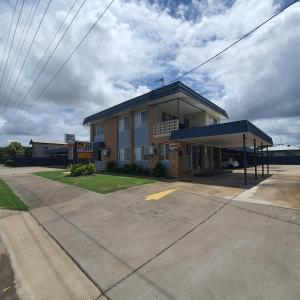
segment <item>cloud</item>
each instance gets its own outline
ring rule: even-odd
[[[63,1],[59,0],[52,3],[28,59],[13,97],[3,115],[1,114],[2,108],[7,99],[0,98],[0,145],[16,139],[26,143],[33,137],[63,139],[63,133],[76,133],[81,139],[88,139],[88,129],[81,125],[84,117],[138,95],[157,87],[154,81],[162,76],[168,81],[200,63],[241,36],[277,11],[280,3],[272,0],[260,1],[249,0],[225,1],[208,0],[204,1],[160,1],[120,0],[116,1],[94,30],[46,92],[35,103],[32,110],[28,111],[34,100],[87,31],[109,1],[87,1],[45,70],[18,113],[15,109],[22,98],[20,94],[30,75],[74,0]],[[299,128],[300,104],[300,90],[299,79],[300,59],[298,54],[300,49],[300,4],[297,3],[253,35],[214,61],[183,79],[183,81],[214,102],[225,108],[232,119],[248,119],[253,121],[269,134],[275,136],[280,135],[285,141],[300,144]],[[3,52],[12,10],[10,3],[1,1],[0,6],[0,54]],[[21,25],[16,36],[17,41],[23,27],[32,2],[26,1],[24,14],[21,19]],[[29,35],[32,38],[46,3],[42,2]],[[30,43],[28,39],[22,52],[23,59]],[[78,8],[81,2],[79,0],[72,13]],[[12,57],[18,52],[13,46]]]

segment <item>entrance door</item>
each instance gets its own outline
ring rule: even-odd
[[[102,151],[100,150],[99,149],[96,153],[95,164],[97,172],[98,171],[102,171],[103,169]]]
[[[192,163],[193,171],[198,170],[200,170],[202,166],[201,163],[201,146],[195,145],[193,145],[192,148]]]

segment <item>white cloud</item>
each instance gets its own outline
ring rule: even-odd
[[[169,1],[169,9],[159,1],[148,2],[135,0],[127,1],[117,0],[63,71],[46,92],[36,103],[31,111],[27,112],[28,107],[72,50],[108,2],[88,1],[74,23],[32,92],[22,107],[25,111],[14,118],[16,105],[21,98],[15,96],[10,103],[4,115],[0,115],[0,144],[5,144],[8,140],[18,139],[26,143],[33,137],[63,139],[64,132],[75,132],[79,137],[88,139],[88,129],[80,125],[84,117],[125,100],[143,93],[154,87],[154,80],[162,76],[168,80],[200,63],[235,40],[274,13],[278,7],[278,3],[271,0],[260,1],[248,0],[239,0],[228,6],[226,1],[191,1],[188,6],[184,0],[176,11],[174,2]],[[297,126],[300,113],[299,58],[300,42],[300,4],[298,3],[253,35],[211,63],[191,74],[183,80],[195,89],[226,109],[233,119],[250,119],[271,135],[275,136],[279,134],[288,142],[300,143]],[[65,1],[60,0],[53,3],[38,36],[16,90],[20,91],[64,17],[73,0]],[[0,50],[3,51],[5,41],[11,15],[11,9],[7,2],[0,2]],[[6,99],[1,98],[0,112]],[[39,10],[40,18],[45,2]],[[282,124],[272,128],[269,124]],[[28,39],[25,49],[30,45]],[[39,23],[36,17],[35,26]]]

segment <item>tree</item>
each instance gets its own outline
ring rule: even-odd
[[[7,148],[8,148],[7,151],[10,159],[17,157],[25,156],[24,155],[25,151],[23,145],[22,147],[21,143],[14,141],[15,142],[11,142]]]

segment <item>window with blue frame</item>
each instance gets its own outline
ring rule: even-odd
[[[135,128],[147,127],[148,126],[147,121],[148,123],[148,113],[147,111],[143,111],[141,112],[136,112],[134,115],[134,124]]]
[[[95,127],[95,134],[96,136],[100,136],[103,135],[103,125],[101,124],[96,124]]]
[[[122,131],[129,129],[129,117],[127,116],[125,117],[123,117],[119,118],[118,123],[118,130],[119,132]]]
[[[129,159],[129,148],[125,148],[125,147],[123,148],[119,148],[118,153],[118,160],[121,161],[128,161]]]
[[[135,157],[135,161],[149,160],[149,156],[150,155],[146,154],[145,147],[147,146],[143,145],[137,145],[139,146],[135,146],[134,153]]]

